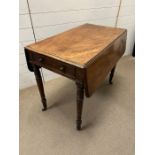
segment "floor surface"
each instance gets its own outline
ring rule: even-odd
[[[39,94],[36,86],[25,89],[20,91],[20,155],[134,155],[134,57],[123,57],[118,63],[113,81],[113,85],[109,85],[107,80],[105,80],[100,88],[95,92],[91,98],[85,98],[83,112],[83,130],[79,132],[75,127],[76,105],[76,87],[73,81],[70,80],[63,77],[58,78],[50,81],[45,84],[45,90],[49,109],[45,112],[41,111],[42,106],[40,100]]]

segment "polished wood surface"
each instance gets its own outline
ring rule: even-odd
[[[47,108],[45,95],[42,81],[40,73],[39,68],[43,67],[49,70],[64,76],[71,79],[75,81],[77,88],[77,113],[76,126],[77,130],[81,130],[82,116],[82,110],[83,104],[84,94],[89,98],[101,84],[106,77],[110,74],[109,81],[111,85],[116,65],[118,61],[121,57],[125,51],[126,43],[127,31],[124,29],[107,27],[89,24],[85,24],[78,27],[57,35],[46,39],[42,41],[35,43],[25,47],[25,53],[28,69],[32,72],[34,72],[44,109],[43,110]]]
[[[83,25],[78,27],[54,36],[30,45],[26,47],[28,49],[34,51],[38,53],[43,54],[56,59],[82,67],[86,66],[91,60],[100,53],[106,51],[102,51],[109,46],[119,37],[124,33],[126,32],[126,30],[118,28],[114,28],[108,27],[89,24],[85,24]]]
[[[77,90],[77,115],[76,126],[77,130],[80,130],[81,129],[82,119],[82,111],[83,107],[84,93],[84,83],[78,81],[76,82]]]
[[[112,82],[115,70],[116,66],[114,66],[111,71],[110,73],[109,80],[109,84],[110,84],[114,83]]]
[[[33,52],[31,52],[31,56],[32,60],[30,60],[31,63],[36,64],[41,67],[43,67],[50,70],[62,75],[63,75],[69,78],[74,79],[75,79],[75,68],[74,66],[63,62],[63,64],[61,61],[48,57],[44,55]]]
[[[108,46],[108,48],[106,48],[105,52],[100,54],[94,61],[94,62],[89,65],[86,69],[86,75],[87,79],[86,84],[87,84],[86,91],[87,96],[91,96],[94,91],[99,87],[102,82],[107,76],[108,74],[116,64],[117,62],[123,54],[125,50],[126,40],[126,34],[124,33],[121,37],[116,40],[111,46]]]
[[[39,68],[37,67],[39,66],[33,65],[34,72],[37,84],[41,98],[42,104],[43,104],[43,108],[42,111],[45,111],[47,108],[46,97],[45,96],[43,84],[42,79]]]

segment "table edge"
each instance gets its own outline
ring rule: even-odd
[[[67,63],[71,65],[73,65],[80,68],[86,68],[92,63],[102,54],[103,54],[104,51],[110,46],[111,46],[111,44],[121,37],[123,35],[126,33],[127,35],[127,29],[121,29],[124,31],[110,43],[102,50],[91,59],[87,62],[82,65],[78,63],[63,59],[57,56],[51,54],[45,53],[44,54],[39,51],[35,50],[35,52],[34,49],[28,46],[27,46],[23,48],[34,52],[37,53],[42,54],[46,56],[48,56],[60,61]]]

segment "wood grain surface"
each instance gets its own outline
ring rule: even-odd
[[[86,96],[91,96],[92,94],[101,84],[110,72],[115,65],[116,67],[116,64],[125,51],[126,45],[126,33],[123,34],[123,35],[107,48],[106,48],[104,53],[102,53],[99,57],[94,60],[94,62],[89,65],[86,69]]]
[[[111,44],[123,34],[127,31],[124,29],[107,27],[103,26],[89,24],[85,24],[78,27],[49,38],[30,45],[25,48],[35,52],[57,59],[82,68],[86,67],[96,56],[102,52],[107,52],[103,50],[111,45]]]

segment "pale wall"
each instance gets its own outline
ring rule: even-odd
[[[37,40],[43,39],[52,35],[62,32],[66,30],[84,23],[89,23],[110,26],[115,26],[116,18],[118,12],[120,0],[55,0],[29,0],[29,4],[30,6],[34,29],[35,34]],[[32,85],[37,84],[35,82],[33,73],[29,72],[27,68],[25,58],[24,51],[23,47],[26,45],[34,42],[34,37],[31,26],[27,3],[26,0],[20,0],[20,31],[19,29],[20,35],[19,53],[20,71],[19,69],[20,75],[20,89],[28,87]],[[134,0],[122,0],[122,3],[118,20],[118,27],[126,28],[128,29],[127,46],[125,54],[127,55],[131,54],[133,48],[134,40]],[[58,75],[43,69],[43,74],[46,81],[50,79],[56,78]]]

